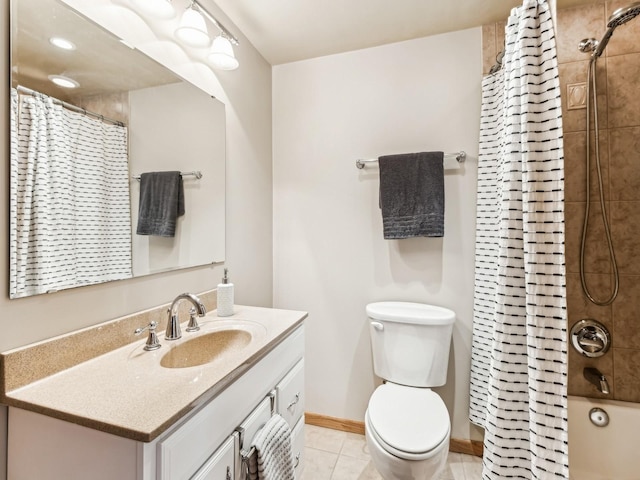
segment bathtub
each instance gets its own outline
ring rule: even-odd
[[[569,445],[570,480],[640,480],[640,404],[606,400],[601,400],[570,396],[568,403]],[[589,413],[592,408],[600,408],[606,411],[609,417],[609,424],[605,427],[598,427],[592,424],[589,418]]]

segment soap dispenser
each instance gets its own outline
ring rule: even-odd
[[[228,281],[228,271],[225,267],[224,271],[224,275],[222,279],[222,283],[218,284],[217,289],[217,315],[220,317],[231,316],[234,312],[234,285]]]

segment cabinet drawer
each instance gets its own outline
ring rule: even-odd
[[[277,411],[288,423],[292,430],[301,417],[304,411],[304,360],[300,360],[287,374],[280,383],[276,387],[277,391],[278,405]]]
[[[235,437],[230,436],[221,446],[192,478],[191,480],[235,480]]]
[[[304,462],[304,414],[297,423],[292,432],[291,441],[292,454],[295,468],[295,478],[297,479],[301,478]]]
[[[253,439],[257,433],[266,423],[270,418],[272,413],[271,410],[271,399],[267,397],[254,409],[240,425],[238,429],[243,432],[243,445],[239,445],[241,449],[249,450],[251,446]]]

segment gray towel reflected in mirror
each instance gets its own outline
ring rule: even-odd
[[[142,173],[140,177],[140,195],[137,230],[137,235],[152,235],[166,237],[174,237],[178,217],[184,215],[185,211],[183,181],[179,170]]]

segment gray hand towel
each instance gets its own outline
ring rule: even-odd
[[[400,239],[419,236],[436,237],[444,237],[444,185],[443,152],[424,152],[408,154],[392,155],[379,157],[380,181],[380,206],[382,211],[384,234],[384,239]]]
[[[179,171],[164,171],[162,172],[151,172],[141,174],[140,185],[140,197],[137,229],[136,233],[140,235],[152,235],[166,237],[174,237],[178,216],[184,215],[185,211],[183,181]]]
[[[256,450],[256,454],[249,458],[249,480],[295,480],[295,469],[293,461],[291,445],[291,431],[286,420],[278,414],[274,414],[256,435],[252,443]]]

